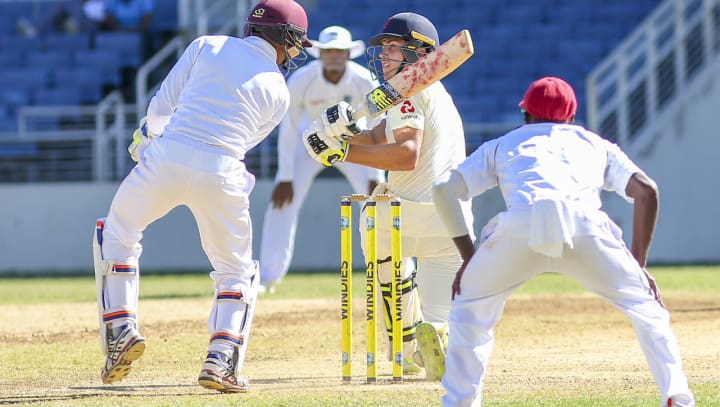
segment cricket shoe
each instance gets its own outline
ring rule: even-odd
[[[406,375],[415,375],[420,373],[422,368],[422,367],[417,364],[416,361],[410,358],[404,358],[403,363],[403,374]]]
[[[445,347],[438,331],[431,323],[426,322],[422,322],[417,325],[416,332],[416,336],[418,343],[418,351],[413,356],[416,362],[423,361],[419,364],[425,368],[426,376],[428,380],[439,381],[442,377],[445,371]]]
[[[139,333],[133,324],[129,324],[122,327],[123,329],[116,338],[111,337],[109,340],[106,362],[101,372],[101,379],[104,384],[110,384],[121,380],[127,376],[131,369],[131,364],[143,354],[146,345],[145,340]]]
[[[695,401],[693,395],[683,394],[679,394],[671,397],[667,400],[667,407],[695,407]]]
[[[417,361],[412,358],[414,351],[408,349],[410,348],[414,348],[414,343],[409,342],[405,342],[403,346],[403,375],[415,375],[421,372],[422,368],[423,367],[418,365]],[[391,362],[394,361],[392,349],[392,343],[390,343],[387,349],[387,360]],[[406,356],[410,355],[410,357]]]
[[[209,352],[206,359],[199,376],[198,382],[202,387],[210,389],[217,390],[222,393],[232,393],[247,392],[249,385],[248,380],[244,378],[235,376],[234,369],[231,358],[219,352]]]

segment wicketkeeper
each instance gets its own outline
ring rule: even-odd
[[[247,18],[244,39],[226,36],[203,36],[191,42],[165,79],[148,107],[147,121],[143,122],[129,149],[137,164],[122,182],[113,200],[107,217],[97,222],[93,243],[102,344],[107,356],[101,375],[102,382],[110,384],[122,379],[129,373],[132,363],[142,355],[146,345],[137,322],[139,267],[142,234],[146,227],[179,205],[188,206],[197,223],[203,248],[214,270],[210,274],[214,284],[215,294],[208,322],[210,335],[207,356],[197,379],[201,386],[223,392],[247,392],[248,380],[238,376],[244,364],[259,283],[258,267],[252,257],[249,197],[255,182],[254,176],[246,170],[243,160],[247,151],[261,142],[285,115],[289,102],[289,93],[282,70],[291,71],[305,57],[304,48],[311,46],[306,37],[307,17],[303,8],[293,0],[263,0],[254,6]]]

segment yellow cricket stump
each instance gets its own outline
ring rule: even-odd
[[[396,199],[391,201],[391,217],[392,221],[391,238],[391,258],[393,274],[392,297],[392,301],[394,305],[394,314],[392,320],[392,345],[394,357],[393,364],[393,382],[403,382],[403,345],[402,322],[402,283],[403,283],[401,236],[401,208],[400,201]]]
[[[365,202],[366,218],[366,304],[367,366],[366,379],[367,383],[377,383],[377,324],[376,320],[377,304],[377,235],[376,226],[378,201],[390,202],[392,226],[391,231],[391,254],[393,275],[392,288],[392,339],[393,369],[393,383],[403,382],[402,291],[402,269],[400,215],[400,199],[388,194],[370,196],[363,194],[354,194],[341,197],[341,311],[342,333],[342,368],[343,384],[350,384],[352,379],[352,202]]]
[[[366,261],[367,265],[366,272],[366,320],[367,342],[367,372],[366,377],[367,383],[375,383],[377,380],[377,367],[376,363],[377,345],[376,320],[377,298],[376,292],[377,284],[376,269],[377,271],[377,239],[375,226],[377,209],[375,200],[371,198],[366,201],[366,217],[367,221]]]
[[[342,369],[343,383],[350,383],[352,376],[352,312],[351,308],[352,300],[352,204],[350,200],[341,200],[341,266],[340,271],[342,338]]]

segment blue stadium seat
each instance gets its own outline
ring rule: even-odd
[[[19,1],[12,2],[4,2],[0,3],[0,14],[9,18],[16,20],[21,17],[30,18],[34,15],[36,10],[34,2],[28,1],[21,2]]]
[[[17,132],[17,120],[15,116],[6,115],[4,114],[0,114],[0,133],[11,132]],[[4,148],[0,147],[0,157],[6,156]]]
[[[20,87],[3,86],[5,87],[0,88],[0,106],[5,107],[0,110],[0,115],[5,114],[14,115],[19,107],[28,105],[30,102],[31,89]]]
[[[14,35],[17,31],[17,21],[15,17],[2,14],[2,10],[0,7],[0,35],[5,36],[9,36]]]
[[[141,34],[132,32],[98,32],[95,37],[95,49],[102,50],[115,50],[119,52],[121,56],[121,62],[122,66],[137,67],[141,65],[143,58],[143,52],[144,46]]]
[[[0,72],[0,86],[32,89],[46,85],[49,81],[48,71],[46,67],[32,66],[28,66],[24,68],[11,68],[5,69]]]
[[[76,67],[86,67],[101,72],[102,76],[102,84],[117,86],[121,83],[120,71],[122,55],[117,50],[107,49],[94,49],[90,50],[79,50],[75,52]]]
[[[63,49],[75,51],[78,50],[85,50],[90,49],[91,43],[91,37],[89,33],[68,34],[52,33],[47,35],[44,40],[44,45],[45,49]]]
[[[26,53],[34,50],[38,50],[42,49],[42,40],[36,37],[25,37],[18,35],[12,35],[8,36],[0,36],[0,48],[3,53]]]
[[[178,27],[178,0],[161,0],[155,2],[155,8],[152,21],[152,29],[155,31],[177,31]]]
[[[50,67],[63,67],[72,66],[74,63],[73,55],[71,50],[63,48],[57,48],[45,51],[31,52],[26,56],[26,64],[31,66]]]
[[[2,52],[0,55],[0,70],[5,69],[21,68],[25,66],[26,58],[25,53],[8,53]]]
[[[84,99],[81,88],[72,86],[62,86],[64,87],[46,88],[40,88],[35,90],[33,99],[34,101],[34,105],[81,105]]]
[[[78,102],[85,103],[97,103],[102,99],[103,79],[103,73],[99,70],[88,67],[78,67],[74,68],[66,68],[58,69],[54,72],[53,79],[53,84],[55,88],[70,88],[79,89],[81,96]]]

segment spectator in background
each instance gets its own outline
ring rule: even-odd
[[[139,35],[140,47],[139,51],[141,60],[145,60],[151,55],[155,48],[154,40],[150,33],[150,29],[155,5],[153,0],[105,0],[104,17],[103,29],[107,31]],[[132,63],[123,67],[123,91],[124,95],[132,100],[132,88],[137,66]]]
[[[125,31],[147,33],[150,27],[151,22],[154,9],[154,0],[105,0],[105,28],[114,31]]]
[[[94,32],[100,27],[104,20],[103,10],[104,6],[102,0],[71,0],[64,2],[59,2],[51,6],[46,13],[41,16],[34,23],[31,18],[23,17],[18,20],[18,30],[21,35],[29,37],[42,36],[53,33],[72,34]]]

